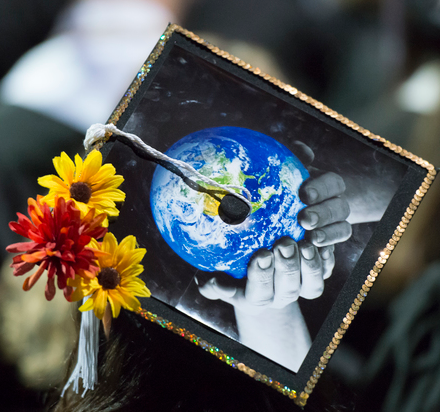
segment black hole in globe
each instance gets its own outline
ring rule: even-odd
[[[223,198],[220,203],[218,210],[219,215],[222,220],[227,224],[236,225],[241,223],[247,218],[250,213],[249,206],[243,201],[236,196],[230,194],[226,194]]]

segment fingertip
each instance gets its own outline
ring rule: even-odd
[[[300,248],[301,254],[302,257],[307,260],[312,260],[315,256],[316,251],[315,247],[312,243],[306,242],[302,244]]]
[[[315,231],[314,232],[314,237],[316,242],[319,243],[323,243],[326,239],[326,233],[322,230],[317,230]]]
[[[345,221],[341,222],[339,222],[329,226],[334,226],[335,229],[333,237],[337,240],[336,241],[331,243],[340,243],[348,240],[352,235],[352,226],[349,222]]]
[[[331,256],[331,252],[329,248],[328,247],[324,247],[320,252],[321,258],[324,260],[328,260]]]
[[[334,245],[330,245],[320,249],[320,253],[323,267],[323,279],[325,280],[329,278],[332,274],[334,268],[335,262],[334,249]]]
[[[298,217],[298,222],[303,228],[307,230],[311,230],[316,229],[314,228],[318,226],[319,220],[319,215],[315,212],[311,211],[306,207],[299,212]]]
[[[326,242],[327,236],[325,231],[321,229],[316,229],[314,230],[308,230],[305,235],[305,239],[312,244],[317,247],[321,247]]]
[[[312,163],[314,159],[314,153],[312,149],[304,143],[300,141],[295,141],[293,142],[294,148],[294,153],[303,164],[306,167]]]
[[[287,236],[278,240],[275,244],[273,248],[274,252],[277,251],[279,256],[284,259],[290,259],[294,257],[297,253],[297,245],[295,241],[291,238]],[[276,255],[275,255],[275,261],[276,259]]]
[[[314,182],[312,180],[310,181],[306,180],[301,186],[299,190],[299,194],[300,200],[304,203],[308,205],[312,205],[318,201],[319,199],[319,193],[317,189],[310,185]]]
[[[347,241],[349,237],[350,238],[352,234],[352,225],[348,222],[346,220],[345,224],[347,227],[348,234]]]
[[[267,269],[272,265],[272,255],[267,255],[269,256],[261,257],[257,258],[257,263],[260,269],[266,270]]]
[[[318,199],[319,195],[318,191],[314,188],[312,187],[310,187],[306,189],[307,197],[309,201],[309,203],[313,203]]]
[[[230,298],[234,296],[237,290],[237,288],[233,286],[229,286],[221,285],[218,282],[217,278],[213,278],[213,283],[212,281],[213,288],[217,291],[220,296],[220,298]]]
[[[338,178],[338,182],[339,190],[341,194],[345,192],[346,190],[346,185],[344,180],[341,176],[336,174],[336,175]]]
[[[248,271],[253,269],[254,268],[261,270],[265,270],[269,269],[272,265],[273,261],[273,253],[267,249],[260,249],[255,252],[250,261],[248,267]]]
[[[280,245],[278,248],[279,251],[281,256],[285,259],[289,259],[293,257],[295,255],[296,249],[294,244],[290,244],[292,245]]]
[[[333,223],[332,224],[322,227],[318,229],[306,231],[305,239],[317,247],[324,247],[331,246],[333,247],[332,252],[334,251],[334,244],[344,242],[348,240],[352,235],[352,226],[346,221],[341,222]]]
[[[198,290],[201,295],[207,299],[212,300],[217,300],[218,298],[217,293],[215,293],[213,286],[213,279],[209,279],[204,285],[200,286],[198,286]]]
[[[312,228],[316,227],[319,221],[319,215],[315,212],[306,211],[306,216],[308,217],[307,222],[311,229]]]
[[[210,300],[216,300],[220,299],[226,301],[227,301],[235,295],[237,291],[237,288],[233,286],[220,285],[217,279],[214,277],[209,280],[202,286],[198,286],[199,293],[206,298]]]

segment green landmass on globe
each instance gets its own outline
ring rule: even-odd
[[[253,253],[260,248],[271,248],[276,240],[284,236],[289,236],[298,241],[304,236],[304,229],[297,223],[297,214],[305,205],[299,200],[298,191],[301,184],[309,175],[305,168],[289,149],[271,137],[249,129],[233,127],[221,127],[201,130],[186,136],[177,142],[165,153],[169,156],[187,162],[203,175],[209,177],[218,183],[246,187],[251,193],[252,212],[242,223],[235,225],[228,224],[221,219],[218,212],[219,200],[227,193],[216,187],[211,187],[200,181],[194,180],[207,190],[199,191],[192,189],[177,175],[158,165],[154,174],[151,189],[151,205],[154,218],[160,232],[167,243],[179,256],[200,270],[209,271],[223,271],[238,279],[246,276],[248,262]]]

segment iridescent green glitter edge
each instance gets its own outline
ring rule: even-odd
[[[213,53],[252,73],[318,110],[327,116],[334,119],[367,138],[380,143],[386,148],[426,169],[427,173],[424,182],[416,193],[403,218],[383,252],[388,257],[391,252],[405,230],[407,222],[411,219],[421,200],[437,174],[435,167],[425,160],[379,136],[374,134],[292,86],[281,81],[253,66],[211,44],[202,38],[187,30],[175,24],[170,24],[161,37],[147,60],[142,66],[131,85],[110,117],[108,123],[116,124],[122,115],[163,50],[165,45],[174,32],[178,33],[205,47]],[[226,355],[217,348],[184,329],[178,328],[170,322],[165,321],[156,315],[141,310],[140,314],[147,319],[179,334],[186,339],[208,351],[234,368],[242,371],[257,380],[267,384],[292,399],[301,407],[305,406],[309,397],[318,381],[334,351],[338,346],[346,331],[353,320],[350,315],[354,316],[367,295],[376,277],[386,261],[382,262],[380,257],[374,266],[347,314],[325,351],[303,391],[299,394],[295,391],[283,386],[278,382],[249,368],[236,360]],[[99,150],[110,136],[110,134],[101,141],[96,143],[94,147]]]
[[[143,64],[129,88],[123,97],[115,110],[110,117],[108,123],[116,124],[120,117],[127,107],[130,102],[137,92],[140,86],[150,71],[153,65],[156,61],[162,52],[165,45],[175,30],[177,25],[169,25],[159,40],[149,57],[147,61]]]
[[[226,354],[220,349],[185,329],[177,326],[171,322],[163,318],[141,308],[138,312],[142,317],[176,334],[198,346],[229,366],[246,374],[255,380],[263,383],[291,399],[297,399],[297,392],[265,375],[255,371],[236,359]]]

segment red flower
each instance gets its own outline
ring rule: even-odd
[[[24,281],[23,288],[27,292],[38,280],[46,268],[48,272],[48,279],[45,291],[46,300],[51,300],[55,294],[55,275],[57,278],[57,286],[62,289],[68,301],[73,289],[67,285],[67,279],[74,279],[76,274],[85,277],[94,278],[99,270],[96,260],[100,251],[87,247],[92,238],[97,239],[103,237],[107,230],[101,226],[107,215],[102,213],[94,218],[95,210],[92,209],[81,219],[79,210],[74,207],[74,202],[70,200],[67,202],[61,197],[57,199],[52,210],[47,204],[41,204],[39,195],[36,200],[28,198],[28,213],[31,220],[22,214],[17,212],[18,221],[9,223],[10,229],[16,233],[31,240],[31,242],[23,242],[10,245],[5,249],[10,253],[21,253],[14,257],[11,266],[14,270],[13,275],[20,276],[31,270],[36,264],[40,264],[38,270]]]

